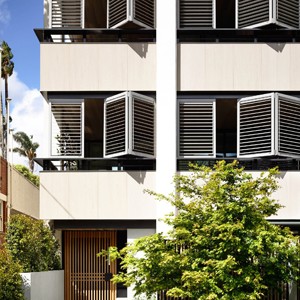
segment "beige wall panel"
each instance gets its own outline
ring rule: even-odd
[[[133,90],[137,91],[142,90],[155,90],[156,82],[156,53],[155,44],[132,43],[128,44],[119,43],[109,44],[105,43],[97,44],[77,44],[67,43],[63,44],[55,43],[49,44],[41,44],[41,80],[40,87],[41,91],[114,91]]]
[[[183,43],[179,45],[179,79],[178,86],[179,90],[184,91],[246,91],[250,90],[259,91],[284,91],[288,90],[295,91],[300,90],[300,81],[296,79],[300,77],[300,44],[272,44],[254,43],[248,44],[244,43],[240,44],[220,43],[200,44]]]
[[[25,214],[37,219],[39,218],[39,210],[40,206],[39,197],[39,189],[12,167],[10,168],[11,172],[11,181],[8,183],[11,187],[11,205],[12,213],[16,212]]]
[[[112,172],[42,172],[40,193],[41,201],[41,219],[156,219],[156,202],[154,198],[143,192],[145,188],[154,190],[155,172]]]

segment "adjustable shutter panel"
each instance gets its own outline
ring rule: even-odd
[[[270,16],[270,11],[273,7],[270,7],[270,0],[237,0],[237,28],[253,28],[257,27],[271,23]]]
[[[200,28],[214,28],[214,0],[180,0],[179,8],[180,14],[180,19],[179,24],[180,28],[191,28],[195,27]]]
[[[132,105],[132,118],[131,122],[132,126],[132,134],[130,135],[132,139],[132,154],[147,157],[155,157],[155,112],[154,99],[135,93],[131,93]]]
[[[293,28],[298,29],[299,27],[299,0],[277,0],[276,6],[277,12],[277,22],[282,26],[289,28]]]
[[[154,0],[134,0],[133,3],[133,12],[134,10],[133,18],[133,22],[137,23],[143,27],[154,28],[155,5],[155,4]]]
[[[178,153],[180,158],[196,158],[215,157],[215,101],[209,101],[192,100],[188,101],[183,101],[179,102],[179,149]]]
[[[300,154],[300,99],[293,97],[281,94],[277,94],[278,104],[278,154],[284,156],[295,157],[299,158]]]
[[[128,21],[127,1],[128,0],[108,0],[108,28],[115,28],[124,24]]]
[[[52,115],[51,126],[52,135],[51,156],[65,156],[74,157],[83,156],[82,146],[83,144],[82,130],[83,110],[82,103],[51,103],[51,111]]]
[[[52,0],[52,18],[51,22],[52,24],[52,28],[59,27],[82,27],[82,0]]]
[[[127,122],[127,93],[123,93],[106,99],[104,106],[104,157],[115,157],[126,154],[127,149],[127,145],[126,140],[127,136],[126,134],[128,129],[126,124]]]
[[[238,157],[249,157],[273,155],[274,153],[274,138],[273,134],[274,130],[274,93],[252,97],[244,98],[238,101]]]

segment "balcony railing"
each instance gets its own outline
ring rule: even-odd
[[[274,42],[279,43],[300,43],[300,31],[291,29],[204,29],[190,28],[188,29],[178,29],[177,34],[178,42],[206,42],[229,43],[233,42],[248,43],[270,43]],[[87,28],[83,29],[79,28],[64,28],[40,29],[35,29],[36,35],[41,43],[52,43],[56,42],[61,43],[89,43],[112,42],[156,42],[156,29],[125,29]]]
[[[156,160],[154,159],[132,158],[125,157],[121,158],[113,158],[109,159],[105,158],[82,158],[78,159],[72,158],[36,158],[35,160],[44,170],[51,171],[93,171],[97,170],[102,171],[130,171],[134,170],[143,171],[151,171],[156,170]],[[300,159],[284,158],[275,158],[244,159],[238,159],[239,165],[249,171],[256,171],[254,170],[263,171],[274,167],[278,167],[280,171],[300,171]],[[222,160],[229,162],[233,162],[237,158],[217,158],[213,159],[181,159],[177,160],[177,171],[187,171],[190,169],[189,164],[192,163],[212,167],[217,161]]]

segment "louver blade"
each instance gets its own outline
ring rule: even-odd
[[[240,157],[259,156],[271,155],[273,152],[272,125],[272,100],[273,102],[272,93],[267,95],[263,95],[260,97],[253,97],[253,101],[250,97],[246,100],[242,99],[239,102],[239,122],[238,127],[239,145],[239,149],[238,149]]]
[[[133,3],[134,19],[146,27],[153,28],[154,28],[155,5],[155,1],[153,0],[134,0]]]
[[[190,158],[205,157],[215,157],[214,145],[215,141],[214,118],[214,102],[198,102],[179,102],[179,156],[182,158]]]
[[[82,156],[82,106],[80,102],[76,104],[51,104],[52,118],[52,155],[63,156]]]
[[[213,0],[180,0],[180,19],[179,23],[180,28],[212,28],[214,27],[213,23],[214,17],[213,4]]]
[[[281,155],[293,157],[299,157],[300,155],[300,103],[300,99],[288,96],[282,94],[278,94],[278,150]]]
[[[285,27],[298,29],[299,27],[299,0],[277,0],[277,6],[276,4],[277,14],[277,22],[281,25]]]
[[[270,9],[271,9],[269,0],[237,0],[238,2],[238,9],[237,13],[238,23],[238,28],[243,28],[252,27],[252,28],[267,24],[269,22],[271,22],[270,17]]]
[[[132,123],[133,132],[132,139],[132,147],[133,153],[136,152],[141,155],[150,156],[154,157],[155,153],[155,144],[154,140],[155,130],[154,114],[155,116],[154,100],[147,101],[142,98],[139,98],[138,94],[134,93],[132,97],[132,103],[133,107],[132,116],[133,116]]]
[[[117,27],[127,21],[127,0],[108,0],[108,28],[113,28]]]
[[[59,28],[66,27],[82,27],[82,0],[52,0],[52,17],[51,22],[52,24],[52,28],[59,27]]]
[[[110,102],[105,103],[105,148],[104,150],[105,156],[118,156],[121,152],[123,155],[126,150],[126,98],[124,94],[124,97],[115,100]]]

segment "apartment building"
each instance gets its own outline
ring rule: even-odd
[[[285,207],[271,221],[298,230],[300,218],[299,160],[300,152],[300,66],[299,1],[269,0],[44,0],[44,28],[34,30],[40,42],[41,64],[41,77],[40,88],[48,107],[45,117],[48,125],[48,153],[36,160],[45,168],[41,173],[40,204],[40,217],[51,221],[62,246],[62,257],[65,274],[65,299],[133,299],[132,290],[121,285],[115,286],[109,282],[112,273],[117,272],[119,265],[96,258],[96,254],[103,248],[114,245],[120,247],[140,236],[168,230],[159,219],[173,208],[163,203],[158,203],[143,190],[148,189],[167,194],[173,190],[172,178],[175,173],[187,172],[188,161],[211,165],[218,159],[232,160],[238,158],[247,171],[255,173],[278,164],[282,172],[279,181],[281,188],[275,195]],[[297,299],[295,292],[287,291],[286,299]]]

